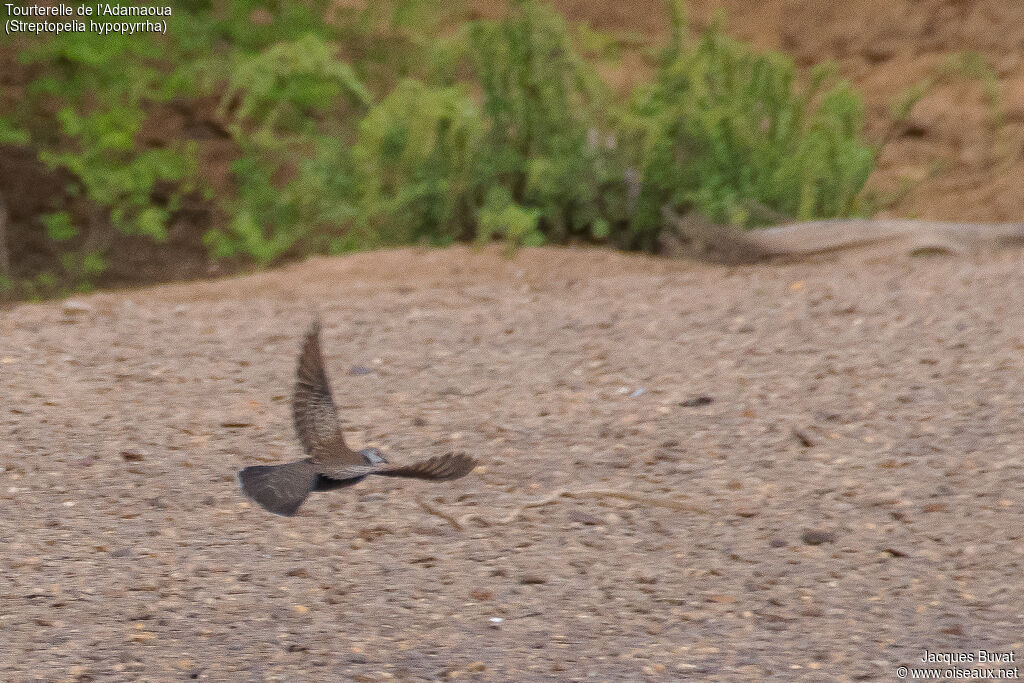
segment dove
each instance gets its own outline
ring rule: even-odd
[[[476,465],[476,460],[462,453],[449,453],[424,459],[410,464],[391,464],[376,447],[354,451],[346,443],[324,365],[320,342],[321,324],[318,315],[307,330],[297,366],[297,374],[292,397],[292,412],[295,431],[307,458],[279,465],[260,465],[245,467],[236,476],[243,493],[271,513],[292,517],[312,492],[329,491],[350,486],[369,476],[401,477],[433,481],[447,481],[466,476]]]

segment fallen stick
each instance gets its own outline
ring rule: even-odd
[[[576,491],[558,489],[545,497],[525,502],[517,506],[508,515],[496,520],[492,520],[476,512],[466,514],[457,518],[446,511],[419,498],[416,499],[419,505],[429,513],[442,518],[457,530],[462,530],[471,522],[477,522],[485,526],[505,525],[514,522],[528,509],[559,502],[561,498],[617,498],[656,507],[663,507],[679,511],[693,512],[706,515],[709,511],[703,507],[682,502],[674,499],[651,496],[613,489],[587,489]]]
[[[460,531],[464,528],[460,522],[454,516],[439,508],[428,503],[420,497],[416,497],[415,499],[419,506],[429,513],[445,520],[454,528]]]
[[[911,254],[932,251],[963,255],[1024,243],[1024,222],[984,223],[969,223],[892,219],[837,219],[805,222],[749,231],[714,224],[698,216],[679,216],[666,207],[663,211],[663,217],[669,227],[669,233],[661,244],[668,253],[689,253],[699,258],[735,264],[751,263],[777,257],[801,257],[869,246],[890,245]]]

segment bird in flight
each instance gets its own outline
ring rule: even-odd
[[[320,343],[320,320],[317,316],[307,331],[298,364],[292,399],[292,411],[295,430],[308,458],[280,465],[247,467],[239,471],[237,476],[242,492],[271,513],[292,517],[311,492],[332,490],[352,485],[371,475],[442,481],[460,478],[470,472],[477,462],[468,455],[451,453],[426,459],[407,465],[390,465],[377,448],[367,448],[357,452],[348,447],[343,435],[324,366]]]

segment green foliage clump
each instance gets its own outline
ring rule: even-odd
[[[306,132],[315,126],[314,115],[323,113],[335,105],[339,96],[344,94],[358,104],[369,105],[371,96],[350,65],[337,59],[331,45],[321,36],[308,33],[295,40],[278,42],[255,54],[235,54],[227,74],[227,86],[221,101],[220,114],[224,115],[232,102],[237,101],[233,116],[236,121],[256,120],[264,131],[269,131],[279,126],[298,132]]]
[[[58,115],[62,132],[72,144],[66,149],[42,150],[39,157],[53,168],[62,167],[72,172],[81,184],[83,193],[91,202],[109,208],[111,224],[126,235],[144,235],[158,241],[166,240],[166,226],[171,214],[177,207],[180,193],[175,193],[163,206],[154,202],[153,194],[159,183],[169,183],[187,190],[187,180],[196,174],[194,148],[186,143],[175,149],[136,149],[135,137],[142,122],[142,111],[138,108],[112,105],[103,110],[83,115],[68,107],[61,110]]]
[[[0,116],[0,144],[27,144],[30,139],[29,134],[18,127],[6,117]]]
[[[545,241],[545,237],[539,226],[541,211],[536,208],[527,208],[515,203],[509,191],[501,186],[494,186],[488,194],[485,204],[481,207],[478,220],[477,242],[486,243],[496,236],[503,236],[510,250],[518,245],[529,246],[541,246]]]
[[[415,80],[404,80],[360,121],[358,138],[351,150],[358,216],[355,226],[368,245],[425,242],[443,243],[464,237],[474,218],[485,124],[478,107],[461,87],[431,87]]]
[[[519,0],[511,16],[501,21],[474,21],[467,30],[467,50],[475,77],[483,92],[483,111],[490,128],[481,176],[489,185],[504,188],[517,209],[505,205],[504,192],[488,194],[486,221],[480,220],[483,233],[500,232],[517,240],[528,236],[531,244],[545,239],[561,243],[571,238],[601,239],[607,236],[610,222],[626,220],[624,204],[614,201],[625,171],[624,158],[617,148],[608,113],[612,105],[611,97],[590,65],[575,52],[565,20],[541,3]],[[519,229],[496,230],[498,215],[515,216]],[[525,230],[526,218],[536,214],[536,226]]]
[[[23,137],[12,141],[35,145],[40,160],[52,168],[68,170],[76,179],[69,191],[70,198],[80,197],[93,208],[84,218],[63,211],[40,218],[49,238],[59,245],[60,276],[50,272],[46,278],[30,280],[32,291],[63,281],[79,285],[93,281],[107,269],[105,253],[113,238],[110,227],[125,235],[142,235],[157,241],[165,241],[170,218],[178,208],[182,197],[194,189],[197,166],[195,147],[187,141],[176,140],[166,147],[148,147],[138,141],[149,103],[167,101],[177,93],[167,82],[160,60],[160,46],[152,40],[115,34],[101,37],[90,33],[64,33],[35,42],[20,53],[21,62],[44,73],[29,85],[27,98],[16,111]],[[52,110],[53,116],[39,116]]]
[[[264,266],[273,263],[307,242],[315,242],[328,223],[347,220],[347,151],[337,137],[345,131],[337,125],[336,111],[346,103],[357,111],[370,103],[372,97],[349,64],[339,61],[325,37],[308,33],[290,41],[280,41],[259,52],[234,54],[226,78],[228,84],[217,110],[228,122],[227,129],[241,150],[241,156],[231,165],[238,192],[234,201],[225,201],[226,227],[210,229],[203,238],[214,259],[244,256]],[[305,244],[307,251],[319,245]]]
[[[861,189],[874,164],[874,150],[862,140],[862,100],[827,67],[814,68],[805,79],[784,55],[757,53],[714,28],[697,37],[689,36],[682,2],[669,0],[674,29],[654,79],[627,98],[615,98],[582,54],[615,55],[616,45],[592,29],[573,27],[540,0],[512,0],[503,19],[470,21],[454,33],[444,27],[457,2],[441,11],[425,0],[385,0],[357,10],[329,0],[271,0],[183,0],[176,6],[169,35],[107,36],[66,33],[24,46],[20,58],[36,76],[24,101],[0,116],[0,143],[31,144],[45,164],[68,171],[75,180],[64,205],[40,217],[37,226],[57,255],[44,276],[26,278],[26,291],[64,284],[86,285],[103,276],[113,242],[125,235],[161,243],[187,200],[205,202],[213,219],[201,236],[210,259],[266,265],[306,253],[347,251],[400,244],[502,239],[510,246],[603,241],[623,248],[655,249],[662,226],[661,207],[700,212],[714,221],[752,228],[779,214],[799,219],[858,214]],[[170,110],[202,113],[231,154],[228,188],[207,186],[203,137],[153,135],[155,116]]]
[[[660,207],[666,203],[686,211],[695,210],[716,222],[748,227],[766,223],[766,214],[802,219],[844,216],[859,212],[858,196],[874,165],[874,149],[863,141],[863,100],[844,82],[835,83],[831,66],[816,67],[801,88],[792,60],[778,53],[759,54],[712,27],[692,45],[682,41],[667,52],[655,82],[635,94],[627,120],[637,139],[643,184],[634,218],[635,230],[650,235],[660,230]]]

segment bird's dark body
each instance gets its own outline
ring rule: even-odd
[[[449,454],[431,458],[406,466],[390,465],[377,449],[367,448],[357,452],[347,446],[340,425],[323,362],[320,346],[320,326],[317,318],[307,333],[299,359],[292,401],[293,417],[296,433],[308,457],[294,462],[277,465],[260,465],[243,468],[237,475],[242,492],[272,513],[287,516],[294,515],[310,492],[329,491],[352,486],[370,475],[414,478],[438,481],[460,478],[473,469],[476,461],[463,454]]]
[[[321,492],[330,491],[351,486],[365,479],[366,475],[354,478],[343,480],[333,479],[322,475],[318,475],[312,491]]]
[[[342,479],[332,478],[318,473],[313,491],[330,491],[351,486],[365,479],[367,475],[360,476]],[[365,464],[370,465],[383,464],[387,462],[377,449],[365,449],[358,452],[363,458]]]

